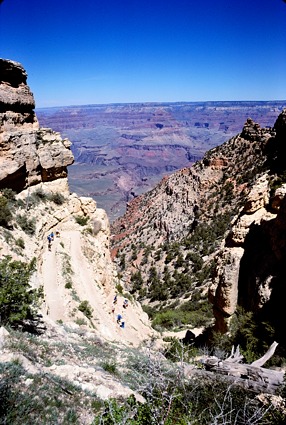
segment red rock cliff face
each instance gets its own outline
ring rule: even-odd
[[[73,157],[70,147],[71,143],[66,139],[62,139],[59,133],[54,132],[49,129],[40,129],[34,110],[35,104],[33,95],[26,83],[27,75],[22,65],[17,62],[8,60],[0,59],[0,188],[8,187],[18,192],[30,186],[43,182],[50,181],[67,176],[67,166],[73,163]]]

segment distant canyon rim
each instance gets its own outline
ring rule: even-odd
[[[105,209],[111,222],[125,213],[127,203],[135,197],[150,190],[165,176],[179,169],[190,166],[196,161],[201,159],[206,151],[221,144],[239,132],[249,116],[263,127],[271,126],[286,104],[286,101],[222,101],[216,102],[139,103],[98,105],[88,105],[42,108],[35,110],[41,126],[52,128],[71,140],[75,163],[69,167],[69,183],[71,190],[82,196],[89,196],[95,199],[99,207]]]

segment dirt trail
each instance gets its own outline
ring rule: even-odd
[[[136,346],[145,339],[149,338],[153,332],[149,325],[146,315],[142,311],[136,302],[130,302],[127,309],[123,309],[123,304],[124,298],[118,294],[118,300],[113,314],[112,311],[114,292],[107,295],[104,289],[97,281],[92,266],[83,253],[81,235],[80,231],[76,230],[70,230],[61,229],[59,238],[55,238],[50,252],[46,246],[43,253],[42,270],[42,276],[46,301],[46,312],[52,321],[62,320],[65,322],[72,322],[79,316],[78,311],[79,302],[86,300],[93,309],[93,315],[92,322],[97,333],[102,337],[111,340],[125,342]],[[63,271],[63,256],[68,257],[73,273],[71,276],[72,280],[72,290],[76,297],[72,296],[71,289],[65,288],[66,281],[66,277]],[[116,317],[119,312],[122,316],[125,323],[125,327],[123,330],[116,322]]]
[[[42,273],[43,283],[46,303],[46,314],[53,320],[65,320],[65,312],[63,308],[64,302],[64,293],[59,281],[58,276],[59,265],[57,259],[55,245],[57,245],[58,241],[54,241],[51,251],[49,251],[47,245],[44,251],[43,256],[42,269]]]

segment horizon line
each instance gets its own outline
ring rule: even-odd
[[[286,104],[286,99],[279,100],[275,99],[271,100],[218,100],[196,101],[165,101],[159,102],[161,101],[131,102],[120,102],[98,103],[75,104],[52,106],[45,106],[35,107],[35,110],[40,109],[65,108],[66,107],[72,108],[79,107],[106,106],[117,105],[154,105],[187,104],[202,104],[233,103],[231,104],[238,103],[281,103],[285,102]]]

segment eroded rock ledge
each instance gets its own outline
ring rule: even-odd
[[[66,139],[62,139],[60,134],[48,129],[39,128],[38,121],[34,111],[35,105],[34,97],[27,84],[27,74],[20,63],[8,60],[0,59],[0,181],[0,188],[9,187],[18,192],[30,186],[43,182],[53,181],[59,178],[67,177],[67,166],[72,164],[74,160],[70,147],[71,143]]]

